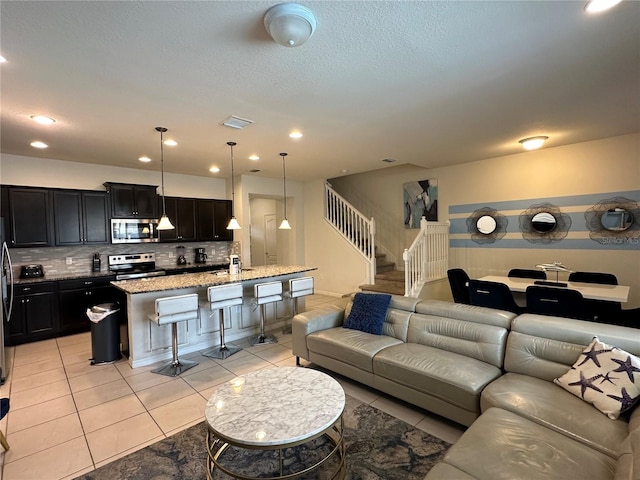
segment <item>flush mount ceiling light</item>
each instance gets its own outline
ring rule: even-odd
[[[238,144],[235,142],[227,142],[230,148],[230,153],[232,173],[231,179],[232,185],[232,215],[230,220],[226,228],[230,230],[237,230],[242,229],[234,214],[235,200],[234,177],[234,164],[233,147]]]
[[[170,230],[175,228],[173,224],[170,221],[166,213],[165,197],[164,180],[164,171],[163,164],[164,166],[163,144],[163,135],[168,129],[164,127],[155,127],[156,131],[160,132],[161,165],[161,178],[162,200],[162,215],[159,221],[157,228],[159,230]]]
[[[217,166],[213,166],[208,170],[212,173],[218,173],[220,172],[220,168],[216,167]]]
[[[611,8],[622,2],[622,0],[590,0],[585,4],[584,10],[588,13],[597,13],[602,12]]]
[[[288,47],[296,47],[305,43],[313,34],[316,28],[316,20],[312,11],[301,5],[294,3],[283,3],[271,7],[266,13],[264,17],[264,24],[267,31],[278,44]]]
[[[242,129],[255,123],[254,121],[247,119],[242,118],[232,115],[227,118],[221,122],[221,125],[236,129]]]
[[[292,131],[289,135],[289,137],[293,139],[297,139],[302,138],[303,134],[299,131]]]
[[[55,123],[55,119],[46,116],[40,115],[32,115],[30,118],[36,122],[43,125],[50,125],[54,123]]]
[[[286,177],[285,162],[285,158],[288,154],[283,152],[279,154],[282,158],[283,170],[283,194],[284,214],[284,218],[279,227],[279,229],[290,230],[291,228],[287,218],[286,208],[287,204],[286,191]]]
[[[140,156],[138,160],[141,162],[146,163],[152,162],[151,161],[151,159],[149,157],[143,156],[141,158]]]
[[[35,142],[31,142],[30,145],[35,148],[42,149],[44,149],[48,147],[49,146],[45,143],[40,141],[33,141]]]
[[[176,146],[178,145],[177,141],[173,140],[168,140],[164,141],[164,144],[168,146]]]
[[[525,150],[534,150],[540,148],[549,137],[547,136],[536,136],[534,137],[530,137],[519,140],[519,142]]]

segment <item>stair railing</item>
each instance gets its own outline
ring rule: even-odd
[[[427,222],[423,215],[420,224],[420,231],[411,246],[403,251],[403,257],[405,269],[405,296],[418,296],[425,283],[447,277],[449,242],[449,222]]]
[[[325,183],[325,219],[368,261],[368,271],[369,283],[374,283],[375,275],[375,222],[373,218],[369,219],[362,215],[358,210],[339,194],[327,183]]]

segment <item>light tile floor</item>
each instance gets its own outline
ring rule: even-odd
[[[0,428],[6,434],[11,450],[0,453],[0,480],[48,480],[71,479],[203,421],[206,401],[219,385],[237,376],[266,367],[296,365],[291,350],[291,334],[276,333],[280,343],[250,347],[245,340],[232,342],[243,347],[242,351],[225,360],[217,360],[202,356],[197,352],[183,357],[197,360],[200,364],[176,378],[150,373],[156,365],[132,369],[125,359],[113,364],[93,366],[86,360],[91,356],[90,335],[86,333],[22,345],[8,349],[9,375],[4,385],[0,386],[0,397],[10,397],[11,411],[0,423]],[[454,443],[463,431],[463,427],[340,376],[332,374],[342,385],[346,393],[442,439]],[[332,297],[315,295],[306,298],[306,309],[310,310],[336,299]]]

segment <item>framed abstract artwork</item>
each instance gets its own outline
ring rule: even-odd
[[[438,215],[437,202],[438,194],[438,184],[437,179],[429,179],[418,181],[410,182],[403,184],[404,208],[404,224],[405,228],[420,228],[420,220],[423,215],[427,221],[438,221]]]

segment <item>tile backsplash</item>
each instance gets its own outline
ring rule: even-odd
[[[20,266],[28,264],[42,264],[45,273],[50,275],[75,274],[91,273],[93,254],[99,252],[101,260],[101,272],[108,272],[108,255],[142,253],[154,252],[156,256],[156,266],[162,268],[176,266],[176,247],[181,246],[185,247],[185,253],[188,263],[193,264],[195,255],[194,248],[204,248],[207,255],[207,264],[229,263],[229,254],[240,254],[240,242],[192,242],[190,243],[151,243],[57,247],[35,248],[11,248],[10,252],[12,260],[14,273],[17,277],[20,272]],[[71,258],[71,264],[67,265],[67,258]]]

